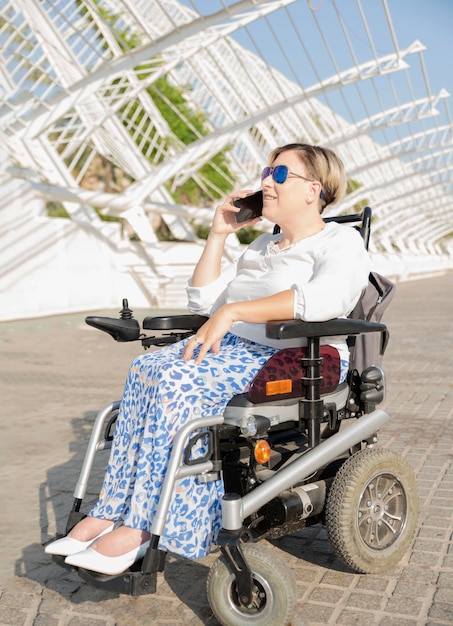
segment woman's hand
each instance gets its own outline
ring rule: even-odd
[[[215,353],[219,353],[221,341],[224,336],[236,320],[234,319],[230,305],[224,305],[213,314],[198,330],[196,334],[187,342],[182,355],[182,359],[189,360],[193,357],[195,349],[200,345],[200,349],[195,360],[196,364],[199,365],[209,350]]]
[[[201,345],[200,349],[195,362],[199,365],[209,350],[215,353],[219,353],[221,340],[234,323],[239,321],[257,324],[263,324],[271,320],[293,319],[295,293],[293,289],[288,289],[270,296],[254,300],[231,303],[226,304],[219,308],[186,344],[182,357],[186,360],[192,359],[195,348]]]
[[[221,275],[221,267],[223,254],[226,240],[229,235],[238,231],[245,226],[249,226],[259,221],[260,217],[238,224],[235,215],[241,210],[233,205],[233,200],[248,195],[250,191],[241,191],[230,194],[226,199],[225,203],[217,206],[210,231],[201,256],[194,270],[191,280],[191,286],[196,287],[202,287],[216,280]]]
[[[236,232],[245,226],[249,226],[260,221],[261,218],[255,218],[239,224],[236,221],[236,215],[240,210],[239,208],[234,206],[233,201],[235,199],[244,197],[254,192],[251,190],[244,190],[242,191],[234,192],[228,196],[223,204],[217,206],[210,231],[212,235],[228,235]]]

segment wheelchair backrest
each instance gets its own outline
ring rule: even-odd
[[[395,284],[385,277],[375,272],[370,272],[369,281],[354,309],[348,317],[352,319],[360,319],[372,322],[380,322],[384,312],[394,296]],[[389,332],[386,330],[381,333],[369,333],[347,338],[350,354],[350,369],[356,370],[360,373],[370,366],[381,366],[383,356],[389,340]],[[372,211],[370,207],[365,207],[360,215],[348,215],[328,218],[324,221],[334,221],[346,223],[355,221],[360,223],[356,228],[363,237],[365,247],[368,251],[371,229],[371,223]]]
[[[385,277],[375,272],[370,272],[369,281],[356,306],[348,317],[352,319],[360,319],[373,322],[380,322],[385,310],[393,298],[395,290],[395,284]],[[350,363],[349,368],[356,370],[360,373],[370,366],[381,366],[383,356],[389,340],[389,331],[387,329],[380,333],[371,333],[348,337],[348,343],[350,354]]]

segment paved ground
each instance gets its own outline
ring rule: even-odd
[[[2,567],[0,577],[0,625],[23,626],[176,626],[217,625],[206,599],[205,586],[208,570],[216,555],[193,563],[169,557],[165,574],[159,575],[158,594],[136,598],[98,591],[81,581],[76,574],[57,567],[43,551],[41,545],[63,528],[72,502],[72,493],[94,417],[100,407],[121,396],[123,381],[131,358],[142,349],[136,344],[116,344],[106,335],[84,325],[84,314],[0,324],[0,444],[2,505],[0,509],[0,542]],[[414,544],[397,568],[382,575],[357,575],[348,570],[333,554],[322,527],[317,526],[276,542],[274,549],[285,555],[297,579],[300,611],[309,625],[355,625],[416,626],[453,624],[453,470],[452,466],[453,418],[453,325],[452,304],[453,274],[399,285],[397,295],[386,317],[392,336],[385,363],[389,391],[385,406],[395,419],[381,431],[380,444],[405,454],[416,472],[421,498],[420,524]],[[97,469],[94,476],[98,479],[103,469]],[[97,486],[89,489],[94,499]]]

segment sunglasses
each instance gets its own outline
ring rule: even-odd
[[[261,177],[261,181],[271,175],[274,181],[279,184],[283,184],[287,179],[289,175],[291,175],[300,178],[309,182],[313,182],[315,179],[309,179],[303,176],[291,171],[286,165],[278,165],[274,167],[265,167],[262,172]]]

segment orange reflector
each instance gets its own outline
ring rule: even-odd
[[[263,464],[267,463],[270,458],[271,454],[271,450],[270,446],[267,441],[263,440],[259,440],[256,444],[254,449],[254,453],[255,459],[259,464]]]
[[[266,395],[268,396],[280,394],[288,393],[292,391],[292,379],[284,379],[282,380],[270,381],[266,382]]]

